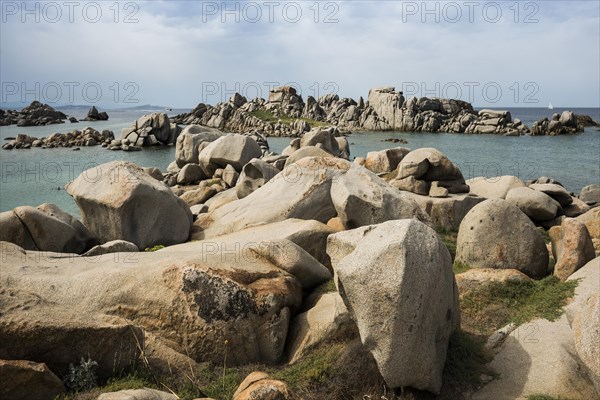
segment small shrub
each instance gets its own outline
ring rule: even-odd
[[[163,245],[154,245],[154,246],[147,248],[145,248],[144,252],[152,252],[160,250],[166,247]]]
[[[86,361],[82,357],[78,366],[71,364],[69,366],[69,371],[64,380],[65,387],[71,392],[79,392],[89,390],[95,388],[97,384],[96,370],[98,363],[89,359]]]

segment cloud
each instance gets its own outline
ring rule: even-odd
[[[47,82],[78,82],[74,103],[85,102],[81,87],[94,81],[103,91],[99,103],[123,105],[126,96],[135,92],[125,84],[133,82],[137,91],[132,97],[140,102],[180,107],[192,107],[200,101],[216,102],[226,99],[230,92],[238,90],[252,97],[257,94],[267,97],[269,82],[296,83],[305,95],[320,95],[333,89],[347,97],[366,96],[370,87],[388,85],[404,88],[417,95],[460,95],[478,106],[544,106],[550,100],[557,106],[599,106],[600,35],[598,2],[482,2],[473,7],[467,2],[235,2],[154,1],[121,3],[116,10],[113,2],[86,2],[77,9],[72,22],[65,16],[55,23],[46,22],[43,17],[36,24],[31,15],[7,14],[6,1],[2,3],[0,76],[2,83],[24,83],[30,91],[38,81],[42,89]],[[82,10],[94,11],[93,3],[101,6],[102,18],[94,24]],[[24,93],[20,89],[8,99],[5,90],[2,100],[16,100]],[[139,22],[124,23],[127,16]],[[64,93],[58,102],[70,101]]]

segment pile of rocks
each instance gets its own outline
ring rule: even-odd
[[[167,114],[155,112],[141,117],[130,127],[122,129],[121,134],[121,145],[127,141],[128,145],[139,147],[145,146],[166,145],[174,145],[180,132],[180,128],[175,124],[172,125]]]
[[[560,114],[557,113],[553,114],[550,120],[548,118],[544,118],[534,123],[531,129],[531,134],[535,136],[544,135],[548,135],[552,136],[564,134],[573,134],[585,131],[584,130],[584,124],[579,122],[579,118],[572,111],[565,111]]]
[[[56,110],[47,104],[43,104],[38,101],[33,101],[30,105],[24,108],[20,112],[13,110],[0,110],[0,126],[15,125],[22,127],[31,126],[37,126],[63,123],[67,116],[63,113]]]
[[[88,112],[87,116],[82,120],[85,121],[105,121],[109,119],[108,113],[104,112],[100,112],[97,110],[95,106],[92,106]],[[74,122],[76,121],[72,121],[70,122]]]
[[[7,142],[1,147],[6,150],[19,149],[29,149],[33,147],[39,147],[44,149],[49,148],[77,148],[83,146],[94,146],[101,145],[106,148],[114,139],[113,131],[105,130],[101,132],[89,127],[87,127],[82,130],[75,130],[63,134],[59,133],[54,133],[44,138],[38,138],[19,133],[14,139]]]

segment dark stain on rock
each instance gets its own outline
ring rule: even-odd
[[[267,307],[260,307],[256,304],[256,300],[253,292],[226,278],[211,275],[203,271],[193,270],[186,270],[183,275],[183,292],[192,294],[194,302],[198,307],[198,316],[209,323],[215,321],[228,321],[240,318],[246,318],[252,314],[265,314]]]

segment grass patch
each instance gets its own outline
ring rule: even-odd
[[[306,122],[312,127],[321,126],[325,126],[329,124],[321,121],[314,120],[309,118],[298,117],[300,118],[291,117],[283,115],[284,116],[276,116],[269,111],[265,110],[258,110],[247,113],[250,115],[257,118],[262,120],[262,121],[275,123],[279,122],[286,125],[290,125],[297,120],[301,120]]]
[[[558,398],[550,396],[544,395],[535,394],[527,397],[527,400],[568,400],[568,399],[560,397]]]
[[[484,346],[483,339],[474,337],[462,331],[453,333],[450,339],[444,370],[444,382],[448,383],[452,382],[469,389],[477,389],[481,383],[481,374],[492,375],[492,371],[485,365],[490,362],[493,357],[485,351]]]
[[[463,273],[467,271],[472,268],[469,265],[464,263],[460,261],[455,261],[453,264],[453,271],[455,275],[457,275]]]
[[[461,309],[462,315],[476,326],[480,332],[488,334],[512,322],[519,325],[535,318],[542,318],[553,321],[561,316],[567,299],[573,296],[577,281],[562,282],[554,276],[549,276],[541,280],[528,280],[520,282],[491,282],[465,295],[461,302]]]
[[[448,249],[450,253],[453,261],[455,259],[456,253],[456,247],[458,231],[456,230],[449,230],[441,227],[437,227],[436,231]]]
[[[145,252],[152,252],[160,250],[166,247],[163,245],[154,245],[154,246],[147,248],[144,249]]]
[[[313,290],[313,293],[321,294],[333,292],[337,292],[337,289],[335,285],[333,278],[323,283],[317,287]]]

